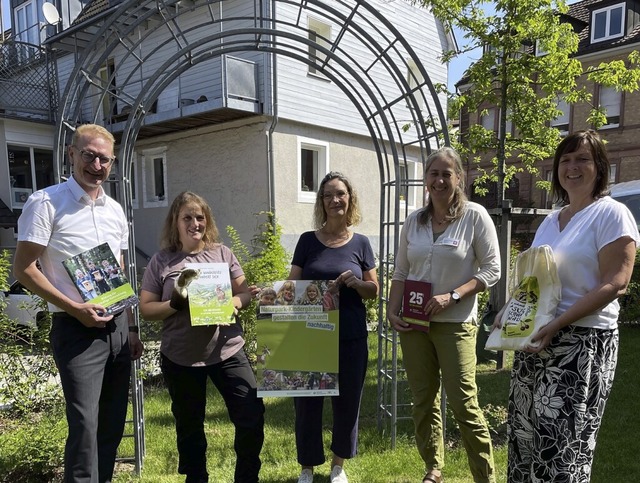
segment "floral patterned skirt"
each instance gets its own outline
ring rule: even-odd
[[[508,413],[508,483],[522,482],[589,483],[596,439],[613,382],[617,360],[619,341],[618,329],[606,330],[569,326],[560,330],[553,339],[549,347],[537,354],[516,351],[511,377]]]

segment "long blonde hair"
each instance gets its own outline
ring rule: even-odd
[[[427,173],[434,161],[438,159],[444,159],[452,161],[454,166],[454,171],[460,182],[454,188],[453,200],[449,207],[449,210],[444,219],[447,221],[454,221],[460,218],[464,212],[466,204],[468,200],[464,190],[465,176],[461,158],[458,152],[454,149],[450,147],[443,147],[429,155],[425,163],[424,178],[426,178]],[[434,210],[430,196],[427,201],[427,205],[423,208],[418,218],[420,224],[426,225],[431,217],[433,216]]]

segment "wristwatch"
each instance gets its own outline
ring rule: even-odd
[[[455,302],[457,304],[460,302],[461,298],[460,294],[454,290],[448,293],[452,296],[451,297]]]

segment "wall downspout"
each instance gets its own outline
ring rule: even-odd
[[[267,136],[267,160],[268,192],[269,204],[268,211],[272,213],[276,218],[275,187],[275,173],[273,143],[273,134],[278,123],[278,82],[277,57],[277,53],[268,53],[264,55],[270,56],[272,65],[271,88],[272,117]],[[272,23],[271,27],[275,28],[274,24],[276,12],[276,4],[272,1],[266,2],[265,10],[271,7],[269,18]]]

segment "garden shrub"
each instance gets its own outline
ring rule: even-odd
[[[2,481],[27,482],[53,482],[59,474],[63,465],[64,445],[67,427],[61,409],[41,417],[34,413],[16,423],[20,423],[0,431],[0,473],[3,477]],[[3,423],[0,417],[0,425],[4,426],[12,423]]]
[[[619,298],[620,306],[620,311],[619,322],[636,322],[640,320],[640,249],[636,253],[633,273],[625,295]]]
[[[4,308],[0,306],[0,400],[6,406],[0,417],[0,473],[7,481],[52,482],[62,463],[66,430],[62,409],[62,396],[59,383],[55,380],[57,372],[49,347],[50,317],[46,311],[46,303],[42,301],[42,309],[48,316],[39,321],[36,329],[20,326],[6,316]],[[7,285],[10,268],[10,254],[6,250],[0,254],[0,288],[4,289]],[[4,299],[0,299],[0,305],[4,305]]]
[[[244,271],[248,285],[259,285],[285,279],[288,277],[290,261],[290,256],[282,245],[280,240],[282,231],[281,227],[276,221],[273,213],[263,211],[256,214],[257,222],[256,233],[249,245],[245,244],[240,238],[236,230],[231,226],[227,226],[227,232],[231,242],[231,248],[238,260]],[[255,327],[256,321],[256,310],[257,302],[255,298],[250,306],[240,311],[239,317],[243,326],[246,350],[249,359],[253,365],[256,360],[257,340]]]
[[[30,328],[19,325],[7,317],[2,306],[0,312],[0,401],[10,405],[10,411],[18,416],[32,412],[44,411],[62,402],[62,396],[59,384],[54,380],[58,373],[49,347],[49,335],[51,320],[45,301],[33,303],[40,304],[39,310],[47,315],[38,322],[37,328]],[[0,257],[0,287],[6,287],[10,268],[10,254],[5,250]],[[3,299],[0,303],[5,304]]]

